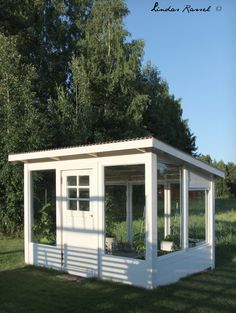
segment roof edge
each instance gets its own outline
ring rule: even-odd
[[[154,148],[155,148],[164,152],[174,157],[182,160],[193,165],[213,174],[222,178],[225,178],[225,172],[207,163],[197,159],[194,157],[182,151],[177,148],[171,146],[155,138],[153,138],[153,142]]]
[[[8,162],[21,162],[26,163],[29,161],[48,159],[60,160],[60,157],[66,157],[87,154],[93,154],[124,150],[129,150],[134,149],[141,150],[147,148],[153,148],[158,151],[158,150],[164,152],[173,157],[181,160],[192,165],[202,169],[212,174],[220,177],[225,178],[225,174],[224,171],[218,169],[202,161],[197,159],[190,155],[155,138],[155,137],[150,136],[148,137],[135,138],[131,139],[114,141],[85,145],[55,149],[43,150],[31,152],[14,154],[10,154],[8,157]]]

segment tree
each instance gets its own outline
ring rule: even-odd
[[[82,144],[152,135],[185,151],[193,154],[196,150],[195,137],[190,131],[187,120],[182,119],[181,101],[170,95],[167,83],[161,79],[160,74],[153,66],[148,65],[142,70],[143,40],[131,40],[123,22],[128,10],[124,0],[15,0],[6,4],[3,0],[0,4],[0,56],[1,60],[0,79],[0,129],[2,136],[0,140],[0,224],[2,229],[7,221],[7,228],[14,230],[22,223],[23,194],[22,185],[22,167],[6,163],[9,153]]]
[[[72,81],[72,98],[74,103],[76,120],[78,133],[77,137],[79,142],[95,142],[113,139],[118,139],[147,134],[147,132],[142,127],[143,114],[148,98],[147,94],[141,94],[137,87],[141,73],[141,57],[143,53],[143,43],[140,41],[131,41],[129,44],[126,40],[127,32],[123,27],[123,19],[129,11],[121,0],[112,1],[98,0],[92,6],[90,15],[85,25],[85,37],[80,42],[80,56],[74,56],[71,63]]]
[[[50,125],[51,123],[50,136],[51,134],[53,144],[57,147],[70,146],[74,144],[75,130],[76,128],[74,107],[72,102],[62,86],[57,88],[57,98],[50,103],[49,107],[51,119]]]
[[[84,26],[85,36],[80,42],[80,56],[73,56],[71,64],[72,82],[71,88],[77,131],[76,138],[79,143],[94,142],[115,139],[152,135],[189,153],[194,153],[196,149],[195,142],[195,137],[190,131],[187,120],[182,120],[182,110],[180,100],[176,100],[169,92],[167,83],[161,79],[158,71],[149,64],[142,71],[143,41],[127,40],[129,33],[123,28],[123,19],[128,13],[127,8],[121,0],[112,1],[98,0],[92,5],[90,14]]]
[[[216,196],[219,198],[226,198],[235,197],[236,195],[236,165],[232,162],[224,163],[224,161],[220,161],[212,160],[212,158],[208,155],[202,155],[202,154],[197,157],[201,160],[225,172],[225,179],[219,178],[217,177],[215,181],[216,187]]]
[[[144,114],[144,126],[151,134],[159,139],[193,155],[196,150],[196,143],[195,145],[196,137],[191,132],[188,126],[188,120],[183,120],[182,115],[181,101],[175,99],[175,97],[169,93],[169,88],[167,82],[161,79],[159,71],[149,63],[148,63],[143,71],[143,84],[144,92],[149,95],[150,103]]]
[[[9,153],[18,152],[25,152],[36,149],[41,144],[42,140],[40,136],[39,129],[41,128],[39,124],[40,118],[33,106],[35,97],[31,89],[31,83],[34,76],[34,69],[30,66],[21,64],[21,58],[16,49],[16,39],[7,37],[0,35],[0,58],[1,62],[0,73],[0,131],[1,135],[0,140],[0,229],[7,229],[12,232],[16,230],[19,225],[22,225],[23,211],[22,201],[23,197],[22,189],[23,183],[23,175],[21,165],[8,164],[8,157]]]
[[[0,23],[1,32],[7,36],[16,35],[18,52],[22,55],[22,62],[35,66],[35,74],[33,82],[34,90],[38,99],[38,104],[45,112],[49,100],[54,100],[57,96],[57,86],[61,85],[66,86],[68,81],[69,63],[71,60],[73,50],[78,49],[78,40],[82,33],[83,24],[89,11],[90,0],[71,0],[67,1],[61,0],[16,0],[12,2],[1,2],[0,7],[1,16]]]
[[[187,120],[182,120],[182,113],[181,102],[169,94],[168,85],[161,79],[158,71],[149,64],[142,72],[141,64],[143,53],[143,42],[139,40],[130,40],[129,35],[123,25],[123,21],[128,12],[124,0],[37,0],[16,0],[6,5],[3,1],[0,5],[1,18],[0,25],[0,30],[7,36],[15,35],[17,39],[17,48],[22,57],[22,62],[33,65],[35,69],[33,85],[37,100],[35,104],[44,116],[44,129],[49,129],[46,144],[48,148],[57,146],[149,135],[153,135],[164,141],[190,153],[194,153],[196,149],[195,137],[190,131]],[[65,120],[60,118],[58,107],[62,108],[62,91],[65,96],[64,100],[65,108],[71,102],[69,112],[72,123],[70,130],[70,141],[66,135],[60,136],[53,129],[65,129],[69,126],[62,125]],[[57,126],[55,121],[60,122]]]
[[[228,162],[225,166],[225,171],[226,179],[225,177],[226,183],[230,191],[231,195],[234,195],[232,196],[236,197],[236,164],[235,164],[232,162]]]

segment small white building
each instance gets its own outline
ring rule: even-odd
[[[183,277],[215,266],[215,204],[214,182],[215,176],[225,177],[223,172],[200,161],[152,137],[75,147],[9,155],[9,162],[24,162],[24,227],[25,263],[66,271],[72,274],[87,277],[96,277],[149,288],[172,283]]]

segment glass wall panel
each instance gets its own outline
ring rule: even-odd
[[[145,258],[145,187],[144,183],[145,173],[145,169],[144,165],[130,165],[128,166],[110,166],[105,168],[105,229],[106,235],[105,241],[106,253],[110,254],[135,258]]]
[[[172,252],[177,251],[181,249],[181,216],[182,212],[181,205],[181,168],[175,165],[167,164],[158,162],[158,166],[157,181],[158,181],[157,192],[158,202],[157,215],[158,247],[157,254],[160,256]]]
[[[139,184],[132,183],[132,188],[132,240],[133,247],[136,252],[140,257],[144,258],[145,256],[145,183]]]
[[[189,191],[189,247],[193,247],[198,245],[204,243],[206,239],[206,225],[207,203],[207,193],[209,193],[205,190],[191,190],[193,191]]]
[[[46,170],[42,171],[31,171],[32,193],[32,241],[43,244],[49,244],[53,245],[56,244],[56,177],[55,170]],[[70,204],[73,206],[73,203]]]

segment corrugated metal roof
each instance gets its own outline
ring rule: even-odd
[[[12,154],[9,155],[8,159],[13,162],[15,161],[26,162],[34,160],[34,162],[41,160],[51,159],[58,160],[65,158],[81,155],[88,155],[97,157],[99,153],[100,154],[115,152],[122,151],[129,153],[129,150],[136,150],[142,152],[148,151],[145,149],[156,149],[156,151],[162,152],[175,158],[201,168],[209,172],[219,176],[224,177],[223,172],[207,163],[197,159],[190,155],[185,152],[171,146],[159,140],[152,136],[147,136],[145,137],[129,138],[117,140],[105,141],[107,142],[93,143],[68,147],[64,147],[34,151],[24,153]],[[126,142],[130,142],[127,146]]]
[[[116,143],[123,142],[133,141],[149,139],[155,138],[156,139],[158,138],[151,136],[145,136],[145,137],[127,138],[125,139],[113,140],[101,142],[91,143],[79,145],[62,147],[45,149],[41,150],[34,150],[27,152],[19,152],[11,153],[11,155],[20,154],[27,154],[37,152],[58,151],[56,150],[59,150],[77,148],[94,146],[99,145]]]

